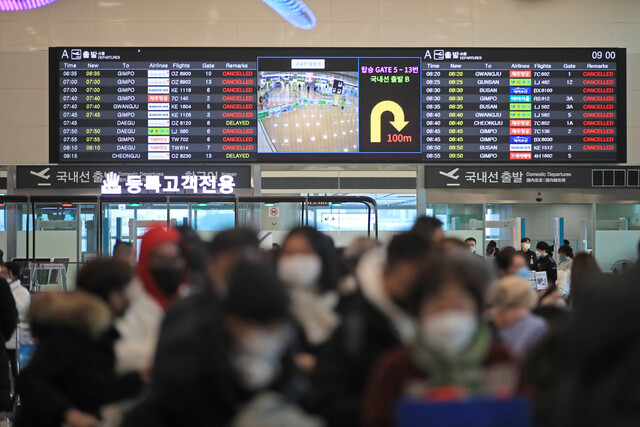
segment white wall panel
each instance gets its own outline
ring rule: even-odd
[[[636,0],[371,0],[305,0],[319,19],[316,28],[307,32],[293,28],[259,0],[61,0],[51,6],[30,11],[0,13],[0,101],[14,110],[0,113],[0,158],[3,164],[47,163],[48,139],[46,127],[47,91],[29,92],[2,89],[47,89],[47,47],[56,45],[189,46],[493,46],[612,46],[629,48],[629,163],[640,163],[639,123],[640,85],[640,1]],[[34,113],[18,118],[26,109]]]

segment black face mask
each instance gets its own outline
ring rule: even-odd
[[[181,279],[183,271],[182,268],[174,267],[158,267],[150,270],[150,271],[160,290],[166,295],[171,295],[174,293],[181,283]]]

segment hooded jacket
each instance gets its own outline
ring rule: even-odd
[[[149,266],[151,252],[160,245],[170,242],[180,245],[184,253],[185,249],[182,245],[182,237],[176,230],[163,227],[157,227],[151,229],[142,237],[137,275],[129,286],[131,304],[124,316],[116,322],[116,327],[121,335],[121,339],[116,343],[117,371],[122,372],[137,370],[150,365],[156,346],[161,324],[170,303],[175,298],[178,291],[171,295],[164,294],[158,286]],[[186,266],[182,280],[186,281]]]
[[[254,394],[243,388],[231,360],[233,342],[221,326],[221,307],[217,297],[208,292],[188,296],[172,305],[163,323],[155,359],[151,388],[144,401],[129,413],[122,427],[219,426],[227,426],[240,409],[253,398]],[[290,400],[295,400],[299,375],[294,367],[292,351],[288,351],[282,357],[281,366],[282,370],[278,378],[268,389],[281,393]]]
[[[33,298],[29,314],[32,332],[39,343],[30,362],[20,375],[17,385],[23,405],[16,422],[17,426],[57,427],[63,423],[65,412],[73,408],[98,416],[99,409],[102,405],[135,395],[141,389],[141,381],[137,373],[119,377],[114,374],[115,357],[113,345],[118,336],[112,325],[112,315],[106,304],[96,296],[82,292],[67,293],[43,293]]]
[[[171,242],[179,245],[182,249],[185,256],[186,254],[186,249],[183,244],[182,238],[179,232],[175,229],[163,227],[154,227],[145,233],[141,241],[139,259],[137,273],[140,278],[145,291],[166,311],[171,301],[177,293],[177,289],[172,295],[167,295],[162,292],[151,272],[150,263],[150,254],[160,245]],[[181,280],[186,281],[186,266]]]
[[[386,256],[384,248],[369,250],[359,263],[356,274],[360,285],[360,291],[343,306],[341,311],[342,323],[324,347],[319,357],[318,366],[312,377],[312,389],[307,402],[308,409],[324,417],[328,424],[333,427],[350,427],[360,425],[362,397],[377,358],[387,351],[396,347],[413,336],[415,326],[411,318],[392,302],[383,289],[382,279]]]

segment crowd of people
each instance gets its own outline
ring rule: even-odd
[[[138,258],[132,245],[118,241],[110,258],[90,261],[78,272],[75,292],[42,292],[31,297],[19,281],[17,267],[9,262],[0,271],[0,332],[7,342],[7,351],[0,351],[0,364],[15,365],[15,338],[11,338],[18,322],[27,322],[38,344],[24,370],[0,376],[0,411],[10,412],[18,399],[15,423],[18,427],[176,426],[291,427],[380,427],[397,425],[397,403],[405,399],[429,402],[457,402],[480,398],[502,400],[518,397],[531,400],[531,421],[538,426],[634,426],[640,423],[640,304],[639,266],[615,278],[602,273],[592,255],[574,252],[567,243],[558,249],[560,264],[555,264],[549,244],[540,241],[532,252],[530,238],[523,239],[521,248],[489,246],[486,257],[477,253],[475,239],[446,239],[440,220],[421,216],[410,231],[396,234],[386,246],[365,238],[356,239],[346,248],[336,248],[331,238],[312,227],[292,229],[279,248],[264,252],[252,230],[234,229],[218,232],[211,242],[202,242],[191,229],[153,228],[142,237]],[[530,285],[530,271],[547,272],[548,289],[537,290]],[[16,393],[12,395],[10,377],[14,377]]]

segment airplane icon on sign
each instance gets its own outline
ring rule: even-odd
[[[448,172],[443,171],[439,171],[439,174],[453,180],[458,180],[460,176],[455,174],[457,174],[459,170],[459,168],[456,168]],[[460,186],[460,183],[447,183],[447,186]]]
[[[30,171],[30,174],[35,176],[41,179],[49,181],[50,176],[51,175],[47,173],[50,171],[50,168],[46,168],[38,172],[36,171]],[[51,186],[51,182],[38,182],[37,185],[40,186]]]

